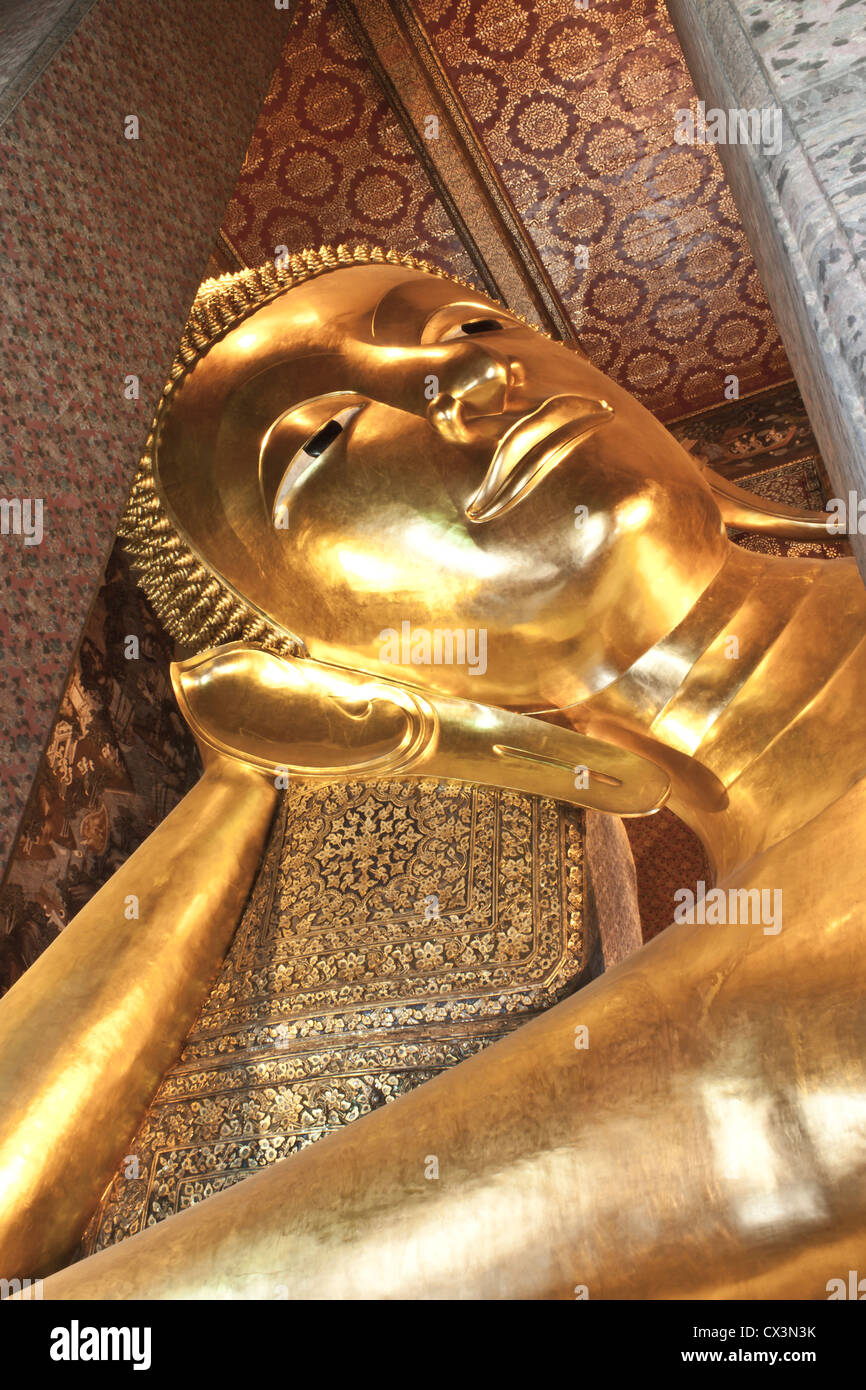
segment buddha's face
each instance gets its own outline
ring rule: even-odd
[[[485,297],[440,278],[402,267],[358,265],[301,284],[259,310],[211,348],[179,390],[158,443],[156,466],[160,488],[176,521],[215,572],[272,620],[302,637],[311,656],[471,698],[530,711],[573,704],[612,681],[682,619],[722,565],[728,544],[713,496],[688,455],[650,414],[579,355],[525,326]]]

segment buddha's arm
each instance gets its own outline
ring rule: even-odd
[[[257,867],[276,799],[273,783],[256,771],[210,756],[204,777],[0,1001],[0,1276],[30,1278],[45,1274],[69,1258],[105,1186],[113,1176],[163,1074],[179,1052],[225,952]]]
[[[866,1229],[866,1014],[863,1003],[866,969],[860,903],[866,900],[866,859],[860,847],[866,798],[861,787],[769,854],[742,884],[784,888],[783,930],[766,934],[761,925],[676,926],[566,1002],[419,1089],[223,1193],[46,1281],[46,1298],[227,1297],[290,1298],[487,1297],[571,1297],[583,1285],[591,1297],[824,1297],[827,1281],[855,1267]]]

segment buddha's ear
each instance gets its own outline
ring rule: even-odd
[[[833,517],[826,512],[803,509],[762,498],[741,488],[709,467],[704,467],[703,474],[713,492],[727,528],[738,531],[742,530],[784,538],[805,541],[826,541],[838,538],[836,524]]]
[[[181,711],[200,745],[271,775],[307,782],[433,778],[472,783],[548,797],[578,806],[623,816],[650,815],[664,804],[670,792],[669,776],[649,759],[614,745],[528,716],[406,685],[373,674],[303,658],[284,657],[238,642],[219,647],[171,667],[172,681]]]

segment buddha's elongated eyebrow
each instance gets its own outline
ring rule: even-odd
[[[454,285],[444,299],[441,281],[402,282],[387,289],[373,309],[370,322],[372,339],[396,346],[418,346],[429,321],[436,315],[448,316],[452,311],[458,320],[461,313],[467,319],[503,319],[511,321],[508,311],[500,306],[483,302],[476,292]],[[514,319],[515,327],[520,326]]]

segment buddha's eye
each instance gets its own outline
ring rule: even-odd
[[[345,428],[363,409],[363,403],[355,402],[338,413],[317,430],[295,454],[283,474],[277,490],[273,505],[273,522],[280,530],[288,527],[288,510],[293,496],[298,490],[309,473],[314,471],[325,452],[343,432]],[[269,431],[269,440],[273,437]]]
[[[324,427],[311,437],[303,447],[303,452],[313,458],[319,458],[324,451],[343,430],[343,426],[339,419],[335,418],[327,422]]]
[[[449,330],[443,334],[441,341],[452,341],[463,337],[489,333],[503,330],[505,325],[498,320],[491,318],[478,318],[465,321]]]
[[[465,322],[460,325],[460,328],[463,333],[468,335],[501,330],[503,326],[500,322],[492,319],[477,319]]]

